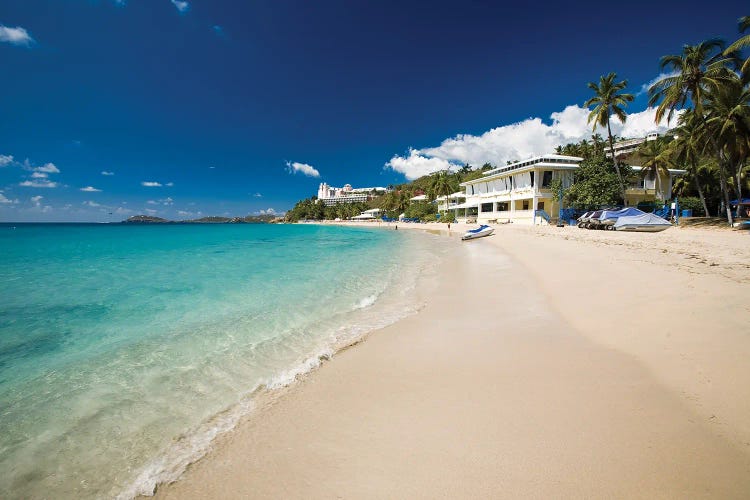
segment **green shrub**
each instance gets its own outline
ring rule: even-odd
[[[693,216],[705,216],[703,205],[698,197],[680,197],[678,200],[680,210],[691,209]]]

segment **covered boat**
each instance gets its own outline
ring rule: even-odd
[[[599,225],[607,229],[610,229],[620,217],[645,215],[645,212],[633,207],[628,207],[618,210],[604,210],[599,217]]]
[[[462,237],[462,240],[467,240],[474,239],[491,235],[495,229],[487,225],[481,225],[480,227],[472,230],[468,230]]]
[[[622,216],[618,218],[613,227],[619,231],[644,232],[659,232],[667,229],[673,225],[671,223],[660,217],[651,213],[643,213],[642,215],[628,216]]]

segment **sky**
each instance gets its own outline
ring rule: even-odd
[[[628,91],[637,95],[625,124],[613,123],[614,134],[631,137],[668,128],[654,123],[644,87],[660,75],[659,57],[708,38],[737,39],[737,18],[749,14],[746,2],[724,0],[710,5],[668,1],[639,3],[442,1],[272,0],[0,0],[0,221],[118,221],[140,213],[181,220],[210,215],[238,216],[285,212],[298,200],[315,195],[320,182],[358,187],[388,186],[457,164],[497,164],[550,152],[556,145],[577,141],[592,134],[583,104],[591,95],[586,83],[612,71],[629,81]]]

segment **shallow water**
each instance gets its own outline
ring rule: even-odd
[[[318,365],[319,360],[374,328],[393,322],[420,307],[412,298],[417,273],[435,260],[429,236],[391,231],[305,225],[184,225],[150,226],[102,225],[4,225],[0,225],[0,284],[0,497],[127,497],[151,491],[156,482],[175,478],[189,462],[202,455],[213,437],[231,428],[253,405],[252,394],[260,387],[281,387]]]

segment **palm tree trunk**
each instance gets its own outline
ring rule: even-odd
[[[625,203],[625,189],[622,177],[615,156],[613,144],[613,138],[611,133],[610,122],[608,117],[607,122],[608,137],[612,159],[618,178],[620,186],[623,203]]]
[[[731,211],[727,179],[723,160],[719,165],[720,184],[723,194],[725,205],[725,209],[729,225],[733,225],[733,217]]]
[[[743,166],[743,161],[739,159],[735,174],[736,180],[736,187],[737,197],[738,203],[736,216],[739,217],[740,205],[742,201],[742,185],[741,178]]]
[[[694,161],[692,162],[693,168],[693,180],[703,206],[705,215],[706,217],[710,217],[710,214],[705,198],[702,188],[698,180],[698,175],[696,162]]]

